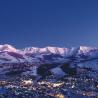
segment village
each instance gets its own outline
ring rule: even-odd
[[[39,81],[36,77],[26,74],[25,76],[25,74],[21,76],[19,75],[13,77],[12,75],[11,77],[4,79],[0,79],[0,98],[77,98],[75,97],[82,98],[98,98],[98,77],[93,77],[93,75],[91,74],[98,75],[98,72],[94,72],[88,71],[88,72],[73,76],[69,75],[64,76],[56,79],[55,75],[51,75],[44,78],[40,78]]]

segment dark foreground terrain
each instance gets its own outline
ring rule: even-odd
[[[2,76],[2,78],[0,80],[0,98],[98,98],[98,72],[94,71],[89,71],[85,73],[82,73],[78,75],[70,76],[72,75],[67,75],[63,77],[58,79],[58,78],[52,75],[48,76],[44,78],[37,79],[36,77],[16,75],[17,76]]]

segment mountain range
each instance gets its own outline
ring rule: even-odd
[[[50,46],[43,48],[32,47],[28,47],[23,49],[17,49],[14,47],[10,45],[6,44],[4,45],[0,45],[0,64],[11,64],[18,63],[16,64],[23,63],[36,64],[53,63],[62,63],[72,61],[74,63],[78,63],[78,64],[80,67],[83,66],[94,68],[98,68],[98,64],[97,66],[98,60],[98,48],[89,47],[83,46],[68,48],[54,47],[50,47]],[[92,62],[93,60],[93,64]],[[84,64],[81,64],[82,63]]]
[[[50,47],[50,46],[42,48],[33,47],[29,47],[22,49],[17,49],[11,45],[6,44],[4,45],[0,45],[0,73],[1,77],[0,78],[6,77],[6,75],[10,75],[19,74],[19,73],[24,76],[39,76],[44,77],[52,74],[53,75],[57,77],[62,77],[66,75],[67,74],[72,74],[70,75],[78,74],[78,72],[81,72],[81,69],[84,73],[84,69],[89,70],[87,69],[96,70],[97,72],[98,68],[98,48],[92,47],[81,46],[77,47],[68,48],[62,47],[64,48],[58,47]],[[8,79],[8,76],[7,77]]]

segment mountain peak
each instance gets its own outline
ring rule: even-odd
[[[96,50],[97,49],[98,50],[97,48],[93,47],[81,46],[79,48],[79,52],[87,53],[91,51],[92,50]]]
[[[5,45],[0,45],[0,51],[5,51],[16,52],[17,49],[12,46],[8,44],[3,44]]]

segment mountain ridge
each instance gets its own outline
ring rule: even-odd
[[[16,64],[25,63],[35,64],[38,63],[36,64],[45,63],[59,63],[71,61],[74,62],[82,62],[90,60],[97,60],[98,56],[98,48],[97,48],[82,46],[69,48],[53,47],[50,46],[42,48],[33,47],[29,47],[22,49],[17,49],[11,45],[7,44],[3,45],[0,45],[0,64],[7,64],[18,63]]]
[[[55,51],[57,48],[60,52],[60,49],[62,53],[62,49],[66,49],[64,50],[71,49],[75,49],[76,48],[83,51],[83,50],[87,51],[87,50],[91,51],[89,50],[98,50],[98,48],[94,47],[83,46],[75,47],[68,48],[64,47],[59,47],[49,46],[40,48],[38,47],[27,47],[22,49],[18,49],[13,46],[9,44],[3,44],[5,45],[0,45],[0,51],[14,51],[18,50],[19,52],[19,50],[24,51],[30,51],[34,52],[31,50],[37,50],[35,51],[41,50],[39,51],[44,52],[46,50],[51,50],[49,51],[53,52],[55,48]]]

